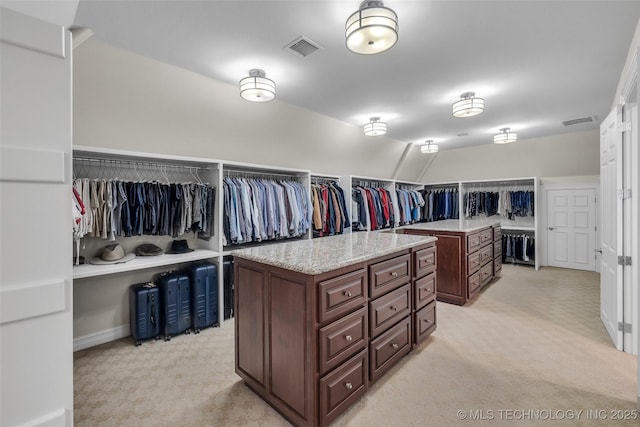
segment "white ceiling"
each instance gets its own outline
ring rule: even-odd
[[[399,42],[388,52],[367,57],[348,52],[344,43],[344,25],[347,17],[358,8],[359,1],[242,1],[131,1],[80,0],[74,25],[93,29],[96,37],[115,45],[234,85],[253,68],[261,68],[276,82],[278,99],[360,127],[372,116],[378,116],[389,125],[388,137],[412,143],[434,138],[445,149],[491,143],[492,137],[500,128],[509,127],[524,139],[597,128],[610,109],[634,31],[640,17],[640,1],[463,1],[389,0],[384,3],[399,14]],[[465,119],[451,117],[451,104],[469,90],[486,99],[485,113]],[[283,47],[303,34],[324,47],[304,59]],[[565,127],[561,121],[597,115],[596,122]]]

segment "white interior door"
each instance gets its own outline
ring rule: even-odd
[[[548,257],[548,265],[558,267],[595,271],[596,265],[595,249],[596,227],[595,221],[596,189],[566,189],[548,190],[547,195],[547,220],[548,226],[547,235]]]
[[[622,155],[622,135],[618,130],[618,125],[622,120],[622,108],[617,106],[607,117],[601,125],[600,149],[601,209],[601,238],[600,247],[602,251],[601,262],[601,318],[616,348],[622,351],[623,347],[623,333],[619,327],[623,320],[623,271],[622,266],[618,264],[618,255],[623,253],[623,243],[622,198],[618,198],[618,189],[622,188]]]

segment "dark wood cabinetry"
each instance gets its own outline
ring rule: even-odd
[[[247,385],[295,425],[306,426],[327,425],[365,393],[370,384],[378,379],[417,344],[425,340],[436,327],[435,308],[437,255],[434,242],[315,275],[305,274],[239,257],[235,257],[236,299],[236,373],[242,377]]]
[[[437,300],[462,305],[474,297],[501,272],[501,230],[499,225],[481,227],[468,231],[463,230],[457,231],[429,229],[427,224],[420,224],[420,228],[408,226],[397,231],[398,233],[434,236],[438,238],[437,251],[438,279]]]

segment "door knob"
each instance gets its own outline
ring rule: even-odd
[[[595,249],[595,252],[597,252],[601,254],[603,253],[602,249]]]
[[[555,227],[548,227],[548,229],[552,231],[553,230],[555,230]]]

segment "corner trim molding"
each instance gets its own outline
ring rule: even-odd
[[[9,44],[22,48],[50,55],[64,60],[66,56],[65,43],[65,31],[64,27],[40,20],[14,11],[3,7],[0,14],[0,41]]]

